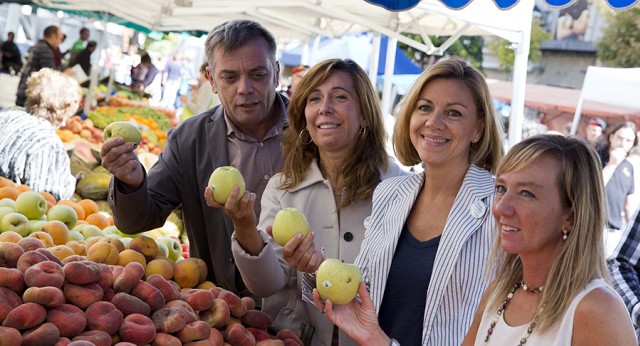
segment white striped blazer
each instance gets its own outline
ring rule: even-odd
[[[491,214],[491,207],[494,195],[494,179],[489,172],[471,164],[447,219],[437,252],[426,299],[424,318],[422,344],[442,346],[447,345],[460,345],[471,323],[480,299],[489,281],[489,277],[485,272],[485,266],[492,245],[495,222]],[[364,280],[369,286],[371,297],[378,313],[385,292],[386,282],[391,264],[400,234],[411,209],[424,182],[424,173],[414,175],[391,178],[380,183],[374,192],[372,214],[365,221],[365,238],[355,262],[362,270]]]

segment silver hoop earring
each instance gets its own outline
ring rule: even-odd
[[[475,144],[477,143],[479,139],[478,138],[474,138],[473,140],[472,138],[472,143]]]
[[[568,237],[569,233],[566,229],[563,228],[562,232],[563,236],[562,237],[563,241],[566,241]]]
[[[313,141],[310,135],[306,129],[304,129],[300,131],[299,136],[300,143],[304,146],[304,145],[308,145],[312,143]],[[303,136],[305,132],[306,132],[309,137],[308,143],[303,140]]]

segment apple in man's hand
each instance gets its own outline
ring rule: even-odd
[[[310,230],[310,227],[306,218],[298,209],[289,207],[281,210],[275,216],[272,227],[272,234],[275,241],[282,246],[283,246],[298,233],[302,233],[303,237],[306,237]]]
[[[105,141],[115,137],[122,137],[125,142],[132,142],[138,144],[142,139],[142,135],[138,128],[130,122],[126,121],[118,121],[112,123],[107,126],[104,130],[103,136]]]
[[[208,184],[213,191],[213,197],[216,202],[221,204],[225,204],[234,186],[238,186],[240,189],[238,200],[244,195],[245,189],[245,182],[241,173],[237,168],[230,166],[221,166],[214,170],[210,177]]]
[[[316,287],[321,298],[327,300],[331,300],[333,304],[346,304],[355,298],[358,291],[359,285],[362,281],[362,275],[359,268],[355,265],[343,262],[337,259],[326,259],[320,265],[316,273]]]

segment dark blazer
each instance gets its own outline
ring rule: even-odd
[[[115,178],[111,180],[108,199],[113,212],[116,226],[125,233],[137,233],[161,227],[170,213],[182,204],[184,226],[189,237],[191,256],[203,259],[208,266],[208,279],[218,285],[237,293],[246,293],[246,289],[236,268],[231,250],[231,236],[233,229],[231,221],[222,211],[208,206],[204,198],[204,191],[210,176],[215,168],[229,164],[227,144],[227,130],[222,105],[218,105],[210,110],[188,119],[168,135],[166,146],[157,163],[150,169],[142,187],[133,193],[125,193]],[[286,108],[281,97],[277,96],[273,107],[285,114]]]

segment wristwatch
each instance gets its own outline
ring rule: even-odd
[[[390,346],[400,346],[400,343],[396,340],[392,338],[390,340]]]

